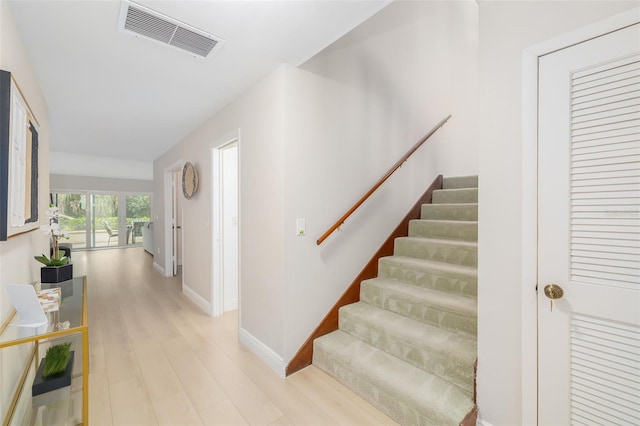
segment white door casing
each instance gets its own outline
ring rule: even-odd
[[[589,424],[640,424],[640,25],[635,25],[540,58],[539,65],[538,218],[538,425]],[[564,296],[552,305],[542,289],[552,282],[564,288]]]
[[[179,189],[180,182],[179,171],[174,171],[172,175],[172,205],[171,209],[172,243],[172,275],[177,276],[178,256],[178,224],[177,220],[178,216],[178,200],[181,195]]]
[[[239,146],[240,134],[239,129],[224,136],[211,145],[212,195],[211,199],[212,231],[212,264],[211,285],[212,291],[211,312],[212,316],[221,316],[225,311],[240,308],[240,296],[239,237],[240,233],[239,218]],[[230,178],[228,171],[234,176]],[[236,205],[229,206],[230,202]],[[225,168],[229,169],[225,174]]]
[[[222,225],[223,263],[223,294],[224,312],[237,309],[238,303],[238,193],[238,155],[237,142],[225,146],[222,150],[222,171]]]

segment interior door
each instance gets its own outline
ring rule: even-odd
[[[172,229],[172,275],[176,277],[178,268],[178,232],[179,228],[178,217],[178,205],[181,194],[179,191],[179,170],[172,173],[172,215],[171,219]]]
[[[538,267],[539,425],[621,425],[640,425],[640,23],[539,58],[539,74]],[[559,291],[543,291],[550,284],[557,284],[565,293],[551,304],[551,298],[559,296]]]

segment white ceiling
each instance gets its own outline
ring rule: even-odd
[[[298,66],[388,4],[392,0],[342,1],[243,1],[181,0],[163,1],[141,0],[137,3],[227,40],[218,52],[204,59],[148,39],[119,31],[117,27],[121,2],[116,0],[50,1],[11,0],[11,8],[49,108],[52,151],[144,161],[154,160],[253,84],[284,62]]]

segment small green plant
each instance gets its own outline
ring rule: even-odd
[[[49,258],[43,254],[40,256],[34,256],[34,258],[38,261],[42,263],[46,266],[61,266],[66,265],[69,261],[69,260],[66,256],[62,256],[59,260],[54,257]]]
[[[45,378],[64,372],[67,366],[70,355],[71,341],[66,343],[52,346],[47,350],[42,375]]]

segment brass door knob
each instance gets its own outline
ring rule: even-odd
[[[552,313],[553,307],[553,302],[554,300],[562,298],[564,294],[563,288],[556,284],[549,284],[544,287],[544,292],[546,296],[546,297],[550,299],[550,307]]]
[[[545,286],[544,291],[545,295],[550,299],[554,300],[559,299],[563,297],[564,293],[563,289],[558,285],[556,284],[549,284]]]

